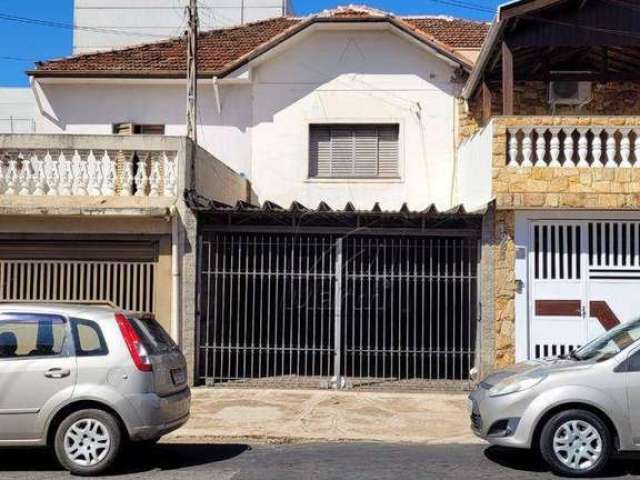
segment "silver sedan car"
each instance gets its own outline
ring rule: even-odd
[[[518,448],[539,448],[543,457],[555,473],[570,476],[592,476],[603,469],[612,453],[619,451],[640,451],[640,319],[620,325],[563,358],[524,362],[497,372],[484,379],[469,396],[471,427],[475,434],[493,444]]]
[[[187,383],[185,359],[175,343],[152,316],[132,314],[106,306],[39,304],[0,304],[0,446],[50,446],[63,466],[75,474],[86,475],[101,473],[113,465],[126,441],[152,443],[165,434],[180,427],[188,420],[190,408],[190,391]]]

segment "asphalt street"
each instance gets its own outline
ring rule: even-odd
[[[151,449],[129,452],[111,476],[101,478],[134,479],[228,480],[373,479],[389,480],[412,479],[512,479],[531,479],[554,478],[534,454],[474,444],[466,445],[425,445],[358,443],[323,443],[288,445],[200,444],[161,444]],[[0,479],[62,479],[70,477],[68,473],[61,471],[45,450],[0,449]],[[606,478],[633,478],[640,473],[640,457],[636,459],[620,459],[613,462],[605,475]]]

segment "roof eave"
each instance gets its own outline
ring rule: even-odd
[[[466,101],[474,94],[481,80],[492,53],[498,40],[502,35],[505,25],[505,21],[502,21],[497,19],[492,23],[475,65],[471,72],[470,76],[462,91],[462,96]]]
[[[242,57],[217,71],[200,72],[198,76],[206,78],[215,76],[223,78],[261,56],[312,25],[323,23],[388,23],[399,29],[419,42],[424,44],[460,67],[468,73],[472,71],[473,65],[464,57],[435,39],[429,38],[426,33],[418,32],[403,20],[396,17],[388,16],[356,17],[344,16],[346,17],[311,17],[290,27]],[[107,71],[93,70],[80,71],[46,70],[33,69],[25,71],[29,76],[43,78],[50,77],[65,78],[182,78],[186,75],[186,71]]]

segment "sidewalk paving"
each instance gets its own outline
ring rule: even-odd
[[[167,441],[239,440],[267,442],[347,441],[412,442],[433,443],[475,443],[479,441],[469,430],[466,395],[462,393],[409,393],[345,392],[310,390],[237,389],[223,388],[215,389],[197,388],[192,391],[193,397],[191,418],[185,426],[167,437]]]

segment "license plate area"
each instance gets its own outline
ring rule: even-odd
[[[171,369],[170,373],[173,382],[175,386],[183,384],[187,381],[186,380],[185,369],[179,368],[177,369]]]

